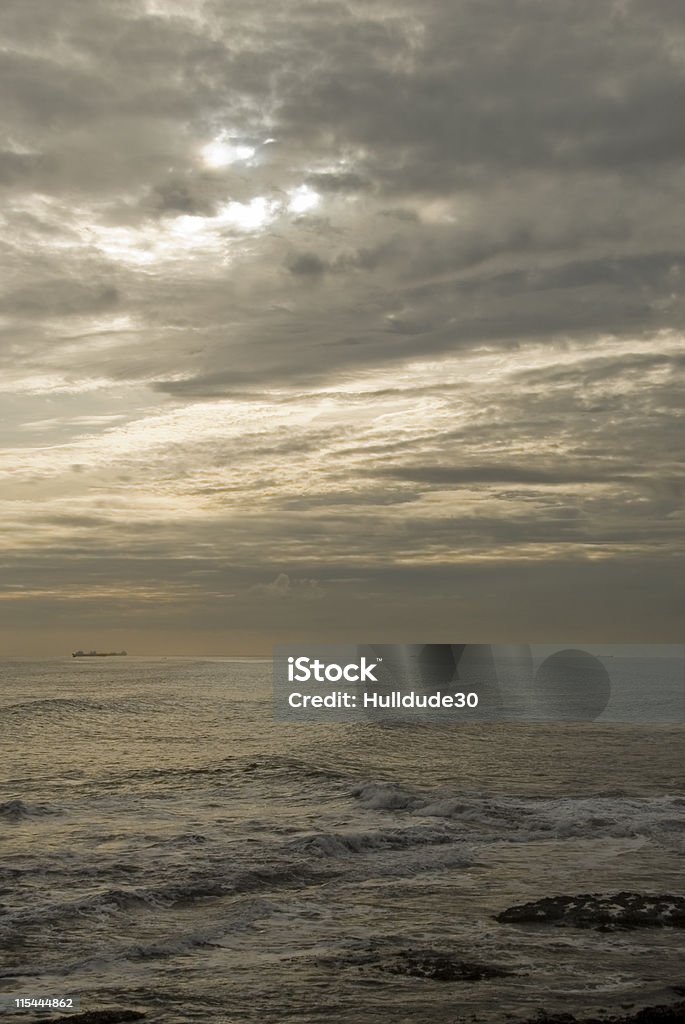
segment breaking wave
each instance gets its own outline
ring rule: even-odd
[[[511,842],[526,842],[544,839],[603,838],[631,838],[640,837],[662,843],[675,850],[681,849],[681,838],[685,828],[685,803],[680,797],[630,797],[613,794],[585,797],[544,798],[455,794],[443,789],[427,792],[387,782],[367,782],[353,788],[351,795],[365,808],[381,811],[404,811],[413,817],[438,818],[457,824],[469,841],[498,839]]]
[[[403,829],[400,828],[367,832],[334,832],[311,835],[292,841],[291,849],[317,858],[346,857],[382,850],[400,850],[415,846],[437,845],[450,843],[454,837],[450,832],[443,828],[418,825]]]

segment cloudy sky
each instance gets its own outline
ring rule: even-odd
[[[0,653],[63,654],[75,647],[121,645],[139,653],[268,653],[272,643],[304,639],[391,641],[681,641],[683,612],[682,390],[685,256],[685,8],[679,0],[301,0],[5,0],[0,11],[1,152],[0,465]]]

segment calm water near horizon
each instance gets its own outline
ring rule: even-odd
[[[672,986],[682,982],[682,930],[671,928],[616,932],[502,925],[493,916],[512,904],[553,894],[596,892],[682,893],[684,864],[683,727],[678,725],[574,724],[292,724],[272,720],[270,660],[127,658],[0,662],[0,734],[3,778],[0,791],[0,991],[81,996],[81,1009],[114,1006],[144,1009],[152,1022],[315,1022],[326,1016],[344,1024],[503,1019],[505,1012],[529,1017],[540,1007],[579,1013],[673,1000]],[[379,972],[366,954],[408,948],[448,948],[464,959],[507,968],[512,974],[473,983],[444,984]]]

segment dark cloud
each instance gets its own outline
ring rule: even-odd
[[[152,190],[150,197],[151,205],[161,213],[178,213],[201,214],[207,215],[213,213],[212,206],[198,192],[190,182],[172,179],[155,186]]]
[[[316,277],[326,272],[329,268],[325,261],[314,253],[306,252],[294,254],[287,262],[287,266],[290,273],[296,276],[311,277]]]
[[[370,182],[359,174],[352,172],[328,172],[311,174],[306,178],[306,183],[318,191],[326,193],[346,193],[362,191],[369,188]]]

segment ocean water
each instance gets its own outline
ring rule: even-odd
[[[605,931],[498,924],[493,916],[510,905],[549,895],[630,890],[651,893],[682,893],[685,866],[682,725],[564,724],[285,723],[272,720],[269,662],[245,659],[127,659],[0,663],[0,734],[3,782],[0,797],[0,992],[79,996],[82,1010],[109,1007],[143,1009],[150,1021],[255,1022],[434,1022],[531,1016],[540,1007],[582,1013],[673,1000],[672,985],[682,984],[683,931],[675,928]],[[395,974],[382,968],[406,949],[429,949],[511,971],[504,977],[449,983]]]

